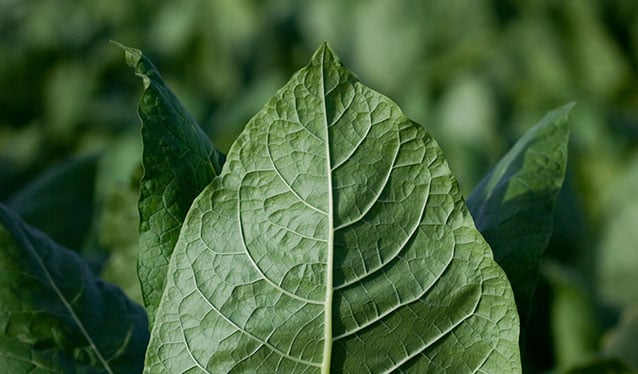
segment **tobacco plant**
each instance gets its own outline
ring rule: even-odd
[[[552,211],[565,174],[568,133],[566,122],[571,105],[553,111],[528,131],[480,182],[465,201],[440,147],[422,126],[408,119],[393,101],[359,82],[343,65],[325,43],[248,123],[226,155],[215,147],[162,80],[152,63],[138,50],[122,46],[128,63],[142,79],[145,89],[139,106],[142,128],[144,174],[140,183],[138,271],[144,309],[128,299],[118,288],[97,278],[82,257],[54,242],[5,206],[0,206],[0,327],[0,369],[4,372],[177,373],[220,372],[450,372],[521,373],[519,337],[526,326],[542,254],[552,230]]]

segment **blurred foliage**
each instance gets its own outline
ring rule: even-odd
[[[226,151],[243,126],[295,69],[305,64],[312,51],[325,39],[365,84],[388,95],[439,141],[466,194],[519,136],[549,110],[571,101],[578,102],[570,118],[572,136],[568,178],[558,201],[554,235],[549,246],[527,338],[526,371],[623,372],[620,368],[636,366],[638,338],[635,332],[635,317],[620,319],[621,312],[638,306],[638,242],[634,228],[638,218],[638,2],[631,0],[580,0],[519,2],[510,0],[396,1],[316,0],[304,1],[194,0],[189,2],[102,0],[0,0],[0,200],[17,206],[26,219],[64,244],[95,258],[95,270],[139,297],[133,271],[137,233],[136,201],[139,174],[139,123],[135,110],[142,87],[130,74],[119,49],[107,42],[112,39],[143,49],[217,146]]]

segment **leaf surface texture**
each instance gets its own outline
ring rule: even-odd
[[[352,372],[519,372],[518,323],[512,292],[505,275],[492,259],[489,247],[476,229],[438,145],[420,126],[407,119],[394,102],[358,82],[325,44],[313,55],[310,64],[294,75],[250,122],[231,148],[221,174],[197,197],[187,216],[169,266],[167,282],[156,317],[146,361],[146,372]]]

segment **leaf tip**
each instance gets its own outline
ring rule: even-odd
[[[323,41],[317,50],[316,50],[311,59],[311,64],[317,64],[328,65],[334,63],[338,63],[339,60],[327,41]]]
[[[577,103],[576,101],[572,101],[568,103],[559,108],[558,110],[563,111],[564,111],[565,115],[568,116],[576,105]]]
[[[125,58],[127,63],[130,67],[135,68],[141,59],[143,54],[141,50],[125,46],[125,45],[114,40],[110,40],[110,44],[111,43],[115,45],[124,50],[125,54]]]
[[[125,59],[128,66],[136,70],[136,75],[140,77],[143,81],[144,88],[146,89],[150,86],[150,81],[149,77],[145,74],[140,72],[141,70],[139,65],[142,60],[144,56],[141,50],[127,46],[114,40],[110,40],[110,44],[111,43],[124,50],[125,55]]]
[[[549,123],[553,123],[557,126],[566,128],[567,129],[569,128],[568,124],[568,120],[572,110],[577,102],[573,101],[566,104],[547,113],[546,117]]]

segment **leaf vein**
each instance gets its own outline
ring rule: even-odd
[[[243,221],[241,213],[241,199],[238,199],[237,208],[237,217],[239,229],[240,239],[241,245],[244,251],[243,254],[247,256],[248,260],[262,278],[269,284],[277,290],[282,293],[292,298],[300,301],[306,303],[321,305],[323,305],[323,301],[307,299],[299,296],[285,289],[266,276],[250,253],[246,245],[246,243],[243,228]]]
[[[345,222],[335,228],[334,230],[337,231],[343,228],[351,225],[357,222],[363,218],[372,208],[379,199],[381,195],[385,189],[394,169],[396,162],[401,146],[397,146],[391,163],[386,174],[382,185],[378,190],[373,198],[371,198],[368,204],[362,211],[359,217],[353,219],[349,222]]]
[[[384,313],[377,313],[377,318],[362,324],[360,324],[354,329],[350,331],[345,332],[335,337],[335,341],[339,340],[354,334],[360,331],[373,324],[402,307],[406,306],[419,300],[426,294],[439,282],[442,277],[443,273],[449,268],[452,262],[454,257],[452,255],[450,259],[446,265],[442,267],[440,272],[436,277],[436,281],[431,284],[415,297],[409,300],[404,301],[399,303],[394,307],[389,309]]]
[[[277,167],[272,157],[272,154],[270,148],[270,136],[271,132],[269,126],[269,130],[267,132],[267,139],[266,144],[268,157],[270,162],[272,166],[272,169],[277,175],[291,193],[301,202],[308,207],[322,214],[327,215],[328,213],[312,205],[303,199],[294,189],[283,176]],[[272,123],[269,125],[272,126]]]
[[[70,314],[72,319],[76,323],[82,334],[87,340],[91,348],[97,355],[98,359],[109,374],[113,374],[113,371],[108,363],[102,355],[92,338],[75,312],[72,306],[55,283],[53,278],[49,272],[42,259],[25,235],[21,229],[15,234],[19,235],[21,240],[27,248],[34,256],[37,260],[49,283],[57,296],[61,301]]]
[[[377,272],[377,271],[382,270],[384,265],[389,263],[395,260],[400,254],[407,244],[412,238],[415,234],[422,223],[426,208],[429,199],[431,187],[428,184],[428,189],[425,200],[422,205],[421,211],[416,225],[412,228],[410,233],[406,237],[404,241],[398,247],[397,245],[398,250],[389,257],[385,262],[381,262],[378,267],[372,269],[361,277],[355,278],[350,281],[342,283],[334,288],[335,290],[339,290],[347,287],[363,280],[369,277]]]
[[[296,362],[311,366],[320,367],[320,364],[309,361],[302,360],[296,357],[290,355],[280,350],[271,344],[264,340],[252,334],[246,330],[242,328],[233,321],[225,315],[208,300],[197,286],[195,286],[195,289],[209,307],[236,330],[254,340],[258,342],[262,345],[269,348],[273,352],[279,354],[279,355],[295,362]]]
[[[477,309],[480,302],[481,298],[478,298],[474,306],[472,311],[468,313],[447,329],[443,331],[436,336],[429,342],[428,342],[422,347],[398,362],[395,366],[394,366],[385,372],[389,373],[393,373],[404,364],[411,360],[413,358],[419,355],[438,341],[444,337],[449,333],[453,332],[453,330],[459,326],[464,322],[470,318],[475,315]]]

